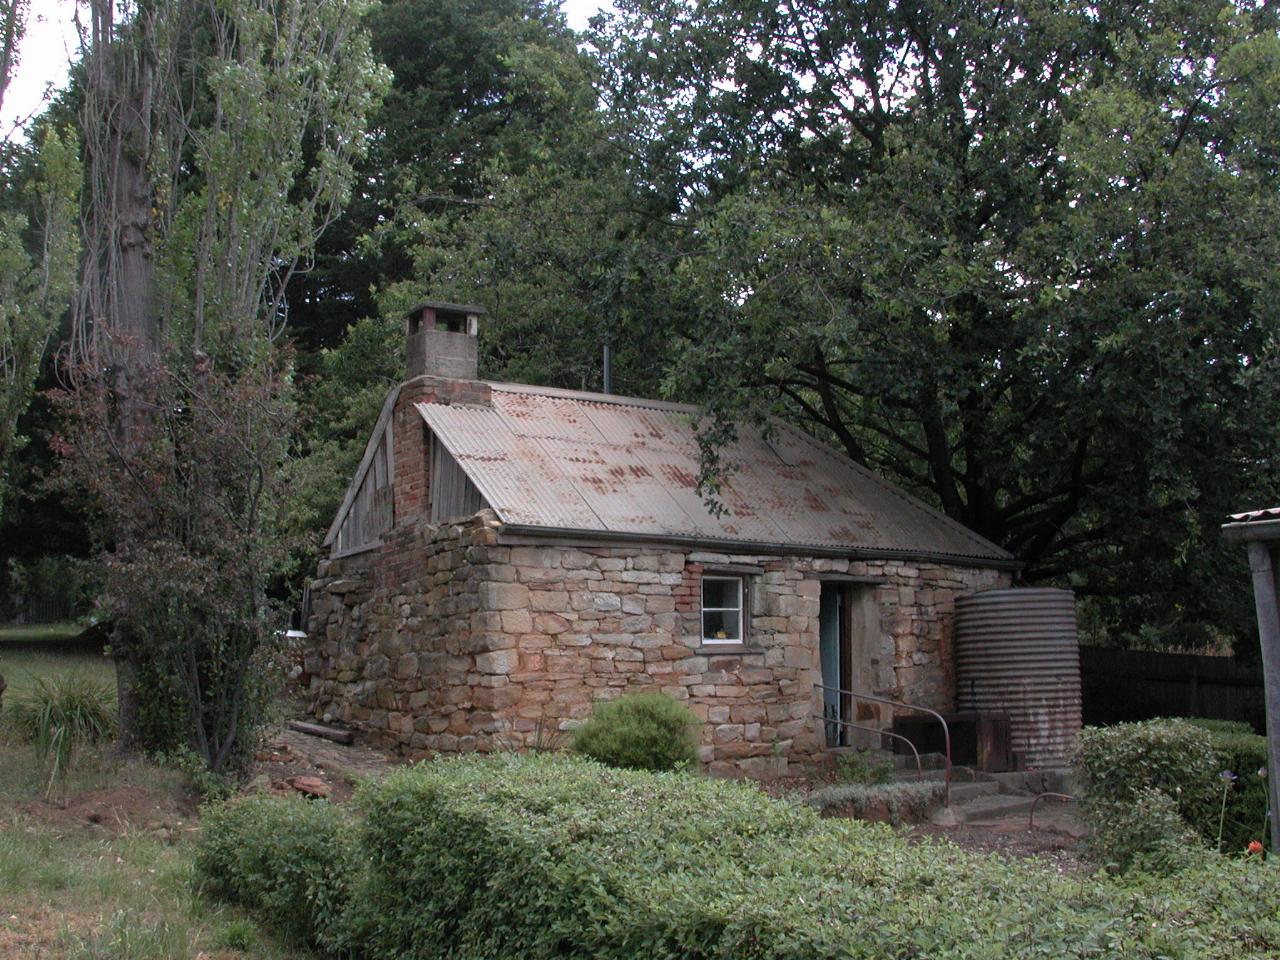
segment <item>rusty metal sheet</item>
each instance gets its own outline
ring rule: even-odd
[[[1249,522],[1275,520],[1280,520],[1280,507],[1276,507],[1243,512],[1230,515],[1229,519],[1236,522]]]
[[[416,407],[434,434],[446,447],[501,519],[507,522],[557,526],[572,529],[596,529],[600,521],[572,487],[564,482],[559,468],[547,459],[534,440],[514,434],[499,411],[486,407],[418,403]]]
[[[1032,766],[1067,765],[1082,721],[1082,692],[1074,598],[1071,591],[1047,588],[1016,588],[981,592],[956,599],[955,652],[958,708],[963,711],[1008,711],[1013,748]]]
[[[876,550],[1007,560],[1003,551],[795,429],[779,424],[770,439],[744,425],[737,442],[720,452],[727,471],[717,497],[724,509],[714,514],[696,488],[700,467],[694,407],[567,391],[492,384],[492,407],[419,404],[423,417],[504,522],[570,530],[674,536],[775,545]]]

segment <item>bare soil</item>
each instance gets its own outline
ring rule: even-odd
[[[299,788],[289,783],[303,778],[320,781],[326,786],[328,799],[339,803],[348,801],[361,781],[382,776],[404,760],[360,744],[343,745],[282,727],[275,727],[268,732],[256,756],[254,778],[257,783],[284,792]]]
[[[1060,807],[1050,808],[1042,807],[1036,811],[1033,827],[1029,825],[1029,816],[1024,813],[987,821],[963,823],[953,827],[945,827],[930,823],[917,824],[903,831],[908,838],[918,840],[925,838],[943,839],[974,852],[1041,861],[1063,875],[1095,872],[1098,866],[1083,854],[1080,843],[1085,831],[1072,810]]]

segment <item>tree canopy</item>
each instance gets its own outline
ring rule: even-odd
[[[708,464],[735,417],[781,415],[801,422],[1016,554],[1030,581],[1063,580],[1089,592],[1126,595],[1143,616],[1222,615],[1223,561],[1215,530],[1227,510],[1276,495],[1277,418],[1276,121],[1280,95],[1280,39],[1269,7],[1155,0],[1134,4],[943,0],[912,4],[625,0],[595,38],[606,70],[609,104],[644,146],[646,179],[683,197],[679,216],[696,239],[678,272],[689,306],[670,389],[702,401],[712,414]]]
[[[1249,0],[1101,2],[950,0],[619,0],[581,36],[570,30],[554,0],[380,0],[365,16],[371,55],[391,70],[385,102],[368,101],[367,152],[343,156],[335,201],[308,204],[305,185],[333,171],[327,145],[268,103],[266,79],[230,70],[215,82],[174,86],[199,94],[178,113],[216,133],[162,144],[174,192],[160,191],[154,315],[186,347],[209,343],[228,357],[266,329],[295,342],[298,411],[280,513],[289,529],[313,536],[326,526],[386,390],[402,376],[400,316],[423,297],[477,302],[490,310],[482,332],[482,374],[494,378],[598,390],[603,345],[612,347],[616,390],[700,403],[707,495],[714,501],[717,448],[743,419],[779,417],[801,425],[1016,554],[1026,580],[1075,586],[1111,630],[1196,642],[1205,627],[1247,635],[1241,559],[1218,542],[1217,526],[1228,511],[1280,501],[1280,409],[1277,205],[1280,201],[1280,30],[1272,5]],[[249,251],[222,217],[227,192],[282,231]],[[278,155],[266,129],[285,129],[291,153]],[[225,333],[208,340],[200,316]]]

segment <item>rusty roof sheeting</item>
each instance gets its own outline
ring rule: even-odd
[[[726,510],[717,517],[696,490],[700,464],[695,434],[696,409],[667,403],[518,385],[492,384],[492,407],[419,403],[417,409],[504,523],[572,532],[626,534],[783,546],[960,558],[1005,564],[1010,554],[791,426],[780,424],[769,439],[746,425],[739,427],[739,441],[720,452],[730,471],[718,496]]]
[[[1243,512],[1230,515],[1229,519],[1234,522],[1252,522],[1280,520],[1280,507],[1268,508]]]

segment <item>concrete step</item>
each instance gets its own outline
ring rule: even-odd
[[[952,782],[950,794],[952,806],[969,803],[979,798],[995,796],[1001,793],[1000,784],[991,781],[966,783],[960,782]]]
[[[962,802],[952,802],[951,813],[958,822],[977,822],[996,819],[1017,814],[1029,813],[1036,797],[1029,794],[1014,795],[1010,794],[996,794],[987,796],[981,796]]]
[[[952,784],[982,782],[992,782],[997,779],[993,775],[967,767],[952,767]],[[909,769],[901,769],[894,772],[894,780],[902,782],[910,782],[917,779],[918,772],[913,764]],[[925,768],[922,774],[922,779],[936,781],[942,781],[945,777],[945,769],[939,768]]]

